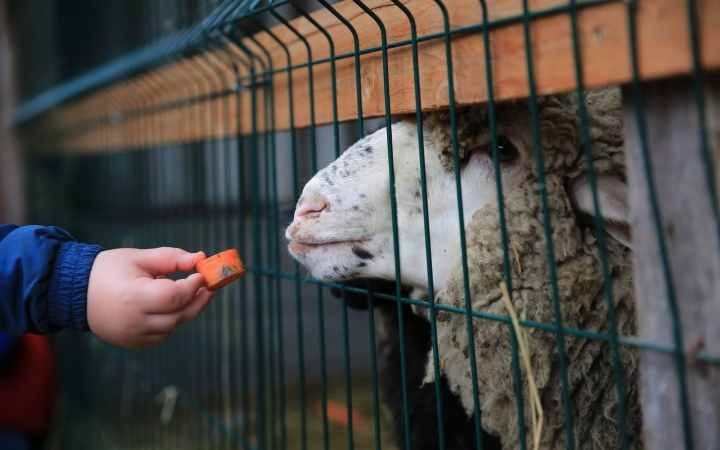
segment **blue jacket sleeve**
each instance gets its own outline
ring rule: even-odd
[[[69,233],[56,227],[1,225],[0,230],[0,330],[17,335],[29,333],[48,334],[64,328],[88,330],[86,314],[87,292],[90,270],[96,256],[103,248],[97,246],[77,243]]]

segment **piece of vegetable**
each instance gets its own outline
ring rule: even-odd
[[[197,263],[195,267],[198,273],[202,274],[205,280],[206,287],[210,290],[215,290],[225,286],[243,276],[246,272],[245,267],[236,250],[230,249],[209,257]]]

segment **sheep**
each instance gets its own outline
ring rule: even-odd
[[[431,345],[431,329],[429,321],[418,315],[412,313],[410,305],[403,304],[403,325],[406,398],[407,402],[403,401],[401,356],[400,349],[400,330],[397,304],[377,299],[374,305],[379,334],[376,340],[377,350],[382,363],[379,374],[379,384],[383,401],[390,413],[392,437],[397,449],[405,449],[408,441],[412,450],[437,450],[441,448],[438,426],[437,398],[434,383],[423,383],[427,356]],[[450,391],[446,381],[439,379],[442,408],[442,425],[444,432],[444,449],[477,449],[477,440],[474,417],[468,417],[459,397]],[[350,281],[346,286],[365,288],[372,297],[377,293],[396,295],[395,281],[373,280]],[[345,292],[345,305],[357,310],[365,310],[368,306],[368,295]],[[501,450],[499,439],[481,430],[482,450]],[[407,404],[409,436],[405,432],[405,412]],[[337,297],[342,297],[340,289],[332,288],[332,294]],[[402,296],[410,296],[410,290],[403,290]]]
[[[294,220],[285,232],[290,253],[318,279],[338,281],[359,278],[401,279],[402,284],[433,296],[437,304],[465,308],[465,301],[452,140],[448,111],[424,113],[422,125],[427,187],[434,292],[428,293],[418,147],[417,123],[410,116],[391,126],[395,176],[400,272],[396,274],[389,196],[388,145],[384,128],[359,141],[307,183],[297,204]],[[605,333],[610,330],[595,231],[591,223],[594,210],[583,155],[574,96],[564,94],[538,98],[537,110],[559,302],[563,326]],[[497,104],[498,155],[501,163],[508,247],[512,249],[513,303],[519,315],[531,321],[553,324],[555,319],[532,133],[531,115],[526,101]],[[460,179],[472,309],[485,314],[507,315],[499,285],[504,279],[503,252],[486,106],[476,105],[457,110],[457,140],[460,162]],[[601,213],[604,225],[617,328],[621,335],[635,335],[636,328],[621,115],[619,89],[610,87],[585,93]],[[568,386],[573,420],[572,437],[578,449],[618,448],[620,442],[611,346],[608,342],[566,334],[564,338]],[[508,324],[473,317],[473,340],[477,364],[478,396],[483,429],[501,440],[504,450],[520,447]],[[555,449],[567,447],[557,338],[555,333],[535,330],[529,336],[533,373],[545,414],[540,448]],[[442,376],[470,416],[476,400],[472,387],[466,317],[441,310],[436,316]],[[623,346],[620,351],[623,372],[626,422],[631,449],[642,448],[636,352]],[[531,439],[526,372],[520,367],[526,436]],[[424,382],[437,380],[429,353]]]

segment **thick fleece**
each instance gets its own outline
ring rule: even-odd
[[[599,253],[593,227],[574,213],[568,193],[568,182],[586,173],[575,102],[571,96],[552,96],[539,101],[539,127],[557,281],[557,294],[563,327],[603,333],[610,332]],[[525,160],[527,179],[504,192],[504,204],[512,270],[512,299],[519,316],[531,321],[552,324],[556,321],[535,158]],[[607,449],[619,447],[618,406],[611,345],[606,341],[565,334],[564,342],[567,365],[567,380],[573,420],[572,435],[577,449]],[[500,437],[504,449],[520,448],[509,324],[503,322],[473,318],[473,329],[482,425],[485,430]],[[470,293],[473,311],[507,317],[499,283],[504,280],[503,257],[498,208],[496,203],[476,212],[466,230]],[[545,416],[541,445],[542,449],[563,449],[567,447],[558,342],[555,332],[529,328],[530,357]],[[588,92],[586,99],[596,173],[625,177],[620,97],[617,88]],[[474,410],[466,319],[464,315],[445,313],[438,316],[438,348],[445,376],[452,391],[459,395],[469,415]],[[618,333],[622,335],[635,335],[636,323],[630,250],[611,238],[607,238],[607,248]],[[638,368],[636,351],[621,347],[628,436],[633,449],[642,448],[638,389]],[[436,303],[465,309],[463,267],[459,261],[448,276],[445,289],[436,295]],[[498,115],[503,123],[530,123],[527,102],[499,105]],[[532,440],[526,372],[521,364],[522,391],[525,408],[524,420],[529,448]],[[487,127],[487,115],[484,109],[474,106],[472,114],[459,114],[475,123],[459,124],[461,129],[478,124]],[[426,126],[433,123],[440,134],[450,134],[449,122],[439,112],[426,117]],[[452,168],[451,152],[444,150],[439,157],[447,168]],[[431,354],[427,368],[426,382],[435,381]],[[514,256],[515,249],[519,258],[519,266]]]

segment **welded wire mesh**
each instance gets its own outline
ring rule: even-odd
[[[693,448],[691,417],[685,377],[687,356],[673,283],[645,133],[636,2],[598,1],[514,2],[509,12],[496,9],[500,2],[413,1],[365,2],[232,1],[200,2],[163,0],[145,5],[130,3],[126,14],[133,27],[123,44],[68,69],[73,78],[39,94],[31,90],[17,117],[27,130],[33,221],[63,226],[81,240],[110,248],[172,246],[214,254],[227,248],[237,248],[249,271],[241,281],[222,290],[203,315],[155,349],[139,351],[118,350],[88,335],[59,337],[58,346],[64,382],[59,439],[68,448],[104,446],[122,448],[393,448],[393,434],[414,435],[418,425],[411,420],[417,387],[407,382],[418,367],[408,367],[406,321],[417,320],[407,304],[428,312],[433,371],[441,375],[444,362],[437,341],[438,313],[465,316],[468,337],[486,321],[506,323],[511,352],[520,448],[529,448],[520,348],[507,316],[473,310],[465,228],[470,219],[464,213],[458,114],[461,105],[481,101],[486,104],[496,192],[504,193],[495,110],[503,100],[527,98],[544,241],[554,323],[519,320],[523,328],[556,336],[566,447],[575,449],[574,417],[566,347],[569,336],[604,342],[611,348],[619,448],[632,449],[626,415],[626,393],[621,350],[628,347],[674,356],[685,448]],[[593,138],[584,101],[578,101],[577,118],[592,196],[593,221],[606,301],[608,333],[564,326],[545,179],[538,110],[539,96],[569,90],[581,99],[588,88],[616,82],[629,83],[639,134],[672,323],[672,346],[619,333],[591,145]],[[420,192],[424,233],[417,243],[425,248],[428,292],[434,292],[433,255],[423,131],[423,111],[446,107],[450,122],[455,194],[459,213],[454,229],[444,231],[458,234],[464,289],[464,309],[409,297],[399,274],[387,292],[309,278],[287,254],[283,234],[306,181],[369,131],[385,126],[388,152],[389,199],[395,274],[402,273],[392,125],[396,113],[414,115],[417,122]],[[603,33],[587,24],[596,7],[619,7],[628,46],[614,64],[629,68],[629,77],[598,82],[585,66],[587,29],[601,42]],[[704,73],[697,6],[690,0],[682,2],[701,149],[716,227],[720,227],[702,77]],[[383,371],[376,350],[376,305],[396,306],[402,416],[388,414],[379,387]],[[561,18],[568,24],[569,84],[549,87],[540,54],[523,50],[539,46],[533,23],[544,18]],[[499,86],[510,85],[492,39],[512,26],[522,33],[520,86],[514,91]],[[468,339],[468,358],[474,411],[467,424],[475,436],[474,449],[490,445],[482,439],[484,411],[480,408],[475,339]],[[455,417],[446,413],[443,396],[452,395],[433,382],[435,401],[425,406],[436,419],[437,439],[419,448],[458,448],[444,430]],[[509,248],[503,195],[497,195],[505,282],[513,296],[513,250]],[[442,56],[436,85],[426,86],[424,45],[436,43]],[[456,55],[472,45],[484,73],[469,73]],[[392,80],[400,72],[412,81],[402,107]],[[482,84],[483,98],[467,99],[467,80]],[[702,351],[693,356],[714,368],[720,366],[719,356]],[[345,304],[360,295],[368,302],[364,311],[349,309]],[[403,27],[384,19],[387,7],[401,13]],[[432,15],[435,28],[418,28]],[[459,21],[457,10],[476,14]],[[79,26],[93,19],[76,17]],[[351,36],[339,44],[341,31]]]

